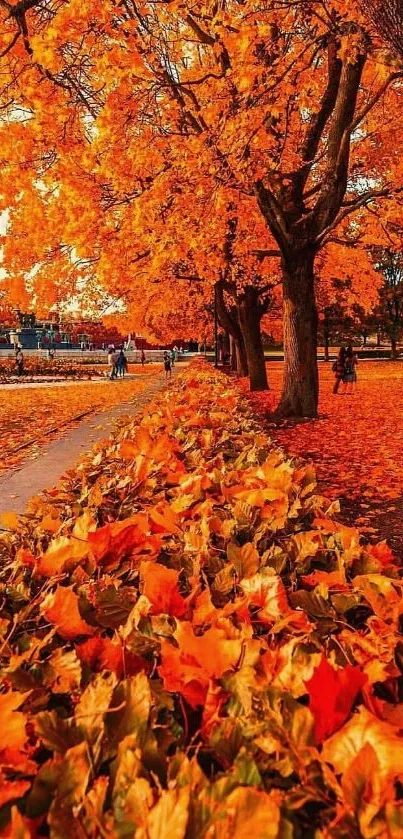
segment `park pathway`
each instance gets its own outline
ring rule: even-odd
[[[44,490],[55,485],[63,473],[72,468],[83,453],[91,448],[97,442],[108,437],[120,417],[137,415],[145,406],[166,385],[162,372],[147,381],[143,390],[137,394],[129,401],[125,401],[107,411],[92,414],[76,427],[70,430],[62,437],[57,438],[47,446],[37,460],[27,460],[18,468],[4,473],[0,478],[0,513],[11,511],[18,513],[23,513],[30,498]]]

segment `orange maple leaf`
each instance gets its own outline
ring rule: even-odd
[[[243,657],[244,663],[249,663],[259,656],[260,642],[238,638],[229,639],[223,629],[215,628],[208,629],[202,636],[195,636],[191,623],[179,621],[174,636],[177,642],[177,647],[168,641],[163,641],[161,645],[161,664],[159,668],[159,673],[167,690],[181,693],[192,707],[204,704],[211,679],[219,679],[226,671],[234,670]]]
[[[179,572],[173,569],[169,569],[159,564],[143,561],[140,567],[140,575],[143,582],[143,593],[148,599],[152,605],[152,614],[159,614],[164,613],[179,617],[183,617],[186,611],[186,602],[179,592],[178,587]]]
[[[26,725],[27,719],[23,712],[18,711],[18,709],[29,695],[30,691],[24,693],[14,692],[10,692],[0,695],[0,751],[7,749],[18,750],[22,750],[27,740]]]
[[[65,639],[70,640],[75,638],[80,635],[94,635],[95,629],[84,621],[80,614],[78,606],[78,598],[72,587],[68,587],[58,586],[54,593],[50,593],[43,601],[41,607],[41,612],[44,618],[56,627],[58,634]]]

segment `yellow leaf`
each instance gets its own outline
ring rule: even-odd
[[[18,516],[13,512],[5,512],[0,515],[0,523],[3,528],[10,530],[18,530],[20,526],[20,521]]]
[[[184,839],[188,820],[189,793],[189,789],[185,787],[179,790],[173,790],[163,791],[159,800],[149,814],[147,826],[147,835],[148,839]]]
[[[9,748],[18,750],[23,748],[27,738],[26,730],[25,726],[27,721],[25,715],[17,710],[29,695],[30,691],[24,693],[12,692],[0,695],[0,751]]]

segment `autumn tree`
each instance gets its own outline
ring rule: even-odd
[[[361,0],[361,4],[363,12],[371,21],[381,36],[390,46],[397,55],[403,58],[403,8],[401,0]]]
[[[319,318],[319,331],[324,343],[326,361],[329,357],[329,346],[332,340],[337,342],[361,333],[361,328],[365,329],[368,319],[379,305],[379,293],[382,283],[382,278],[374,265],[371,253],[361,241],[364,237],[364,231],[355,230],[354,244],[348,243],[348,237],[344,238],[344,243],[329,243],[320,253],[316,261],[315,288]]]
[[[278,9],[259,12],[233,7],[213,17],[213,29],[209,29],[209,15],[201,4],[186,16],[175,9],[172,14],[149,3],[135,38],[140,54],[147,54],[153,85],[157,84],[166,101],[164,112],[168,133],[180,135],[180,149],[188,149],[190,140],[209,167],[213,164],[235,193],[253,193],[278,250],[283,270],[285,379],[281,409],[283,413],[315,415],[318,390],[316,356],[317,314],[314,287],[314,264],[316,255],[348,215],[390,193],[392,184],[368,188],[368,150],[361,151],[371,124],[371,134],[383,121],[376,109],[382,97],[397,80],[394,72],[377,81],[369,61],[370,45],[365,29],[349,20],[340,4],[335,3],[325,25],[319,21],[315,4],[290,4],[282,16]],[[364,187],[358,177],[359,160],[354,161],[354,175],[348,180],[352,146],[366,158]],[[198,60],[189,60],[195,40],[199,47]],[[128,19],[135,19],[126,3]]]
[[[397,345],[401,339],[403,331],[403,257],[401,252],[396,252],[389,248],[379,248],[374,250],[373,254],[375,266],[384,280],[379,294],[379,305],[376,310],[378,321],[382,330],[387,336],[390,342],[392,358],[396,358],[398,353]]]
[[[5,204],[12,207],[10,231],[18,220],[29,226],[29,191],[46,207],[49,236],[56,248],[65,242],[83,258],[97,260],[99,273],[109,263],[104,279],[115,267],[124,287],[142,254],[139,226],[148,228],[148,237],[159,250],[158,236],[144,211],[154,206],[153,220],[166,214],[172,190],[170,175],[174,171],[177,189],[188,182],[189,173],[209,180],[212,205],[220,183],[222,205],[239,205],[243,196],[254,202],[266,226],[258,249],[280,262],[283,283],[285,372],[280,410],[284,414],[316,415],[318,386],[316,354],[318,313],[315,292],[315,262],[323,246],[344,236],[344,224],[368,207],[374,212],[398,195],[400,161],[395,152],[402,130],[399,108],[400,73],[375,54],[363,20],[341,0],[322,2],[274,2],[258,8],[251,2],[218,7],[201,2],[160,4],[151,0],[140,7],[130,0],[121,3],[23,2],[14,5],[3,3],[3,119],[8,121],[3,140],[11,161],[2,174]],[[24,150],[25,167],[16,173],[16,139]],[[178,223],[177,239],[187,240],[186,224]],[[28,115],[21,125],[15,115],[17,109]],[[106,219],[99,234],[100,208]],[[122,245],[127,258],[121,275]]]
[[[230,203],[223,205],[218,216],[217,207],[210,219],[203,213],[201,203],[206,192],[200,192],[203,181],[199,180],[196,185],[200,194],[194,201],[191,212],[187,206],[188,198],[185,190],[186,201],[184,207],[175,195],[170,201],[169,216],[165,218],[165,236],[167,240],[167,258],[162,272],[173,279],[198,284],[200,292],[205,287],[214,299],[214,309],[223,328],[231,337],[235,345],[237,368],[241,375],[249,375],[251,390],[266,390],[268,385],[260,322],[270,308],[273,292],[279,281],[278,273],[273,265],[266,261],[259,250],[261,219],[253,202],[243,197],[236,204]],[[168,225],[178,226],[185,215],[188,238],[185,244],[181,242],[180,259],[176,262],[175,251],[169,244],[176,239],[174,229],[170,233]],[[212,188],[209,180],[206,186],[207,196]],[[220,202],[226,196],[220,195]]]

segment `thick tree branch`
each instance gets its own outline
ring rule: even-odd
[[[376,190],[370,190],[353,201],[348,203],[348,205],[341,208],[335,219],[316,237],[315,244],[318,245],[322,245],[326,242],[326,238],[330,232],[336,228],[343,220],[357,210],[371,202],[381,198],[388,198],[403,192],[403,186],[394,190],[390,188],[386,187],[384,189]]]
[[[332,113],[337,99],[342,71],[342,63],[338,55],[339,43],[332,37],[328,42],[327,53],[328,70],[327,75],[327,86],[322,98],[317,114],[312,114],[301,149],[301,157],[304,164],[296,175],[295,180],[295,189],[299,194],[299,201],[302,197],[302,193],[316,156],[321,138],[325,127]]]
[[[320,192],[311,216],[313,228],[317,240],[320,235],[334,220],[338,212],[347,188],[351,134],[358,93],[366,58],[364,43],[361,51],[353,63],[348,55],[342,69],[338,92],[329,129],[326,170],[324,175]]]

